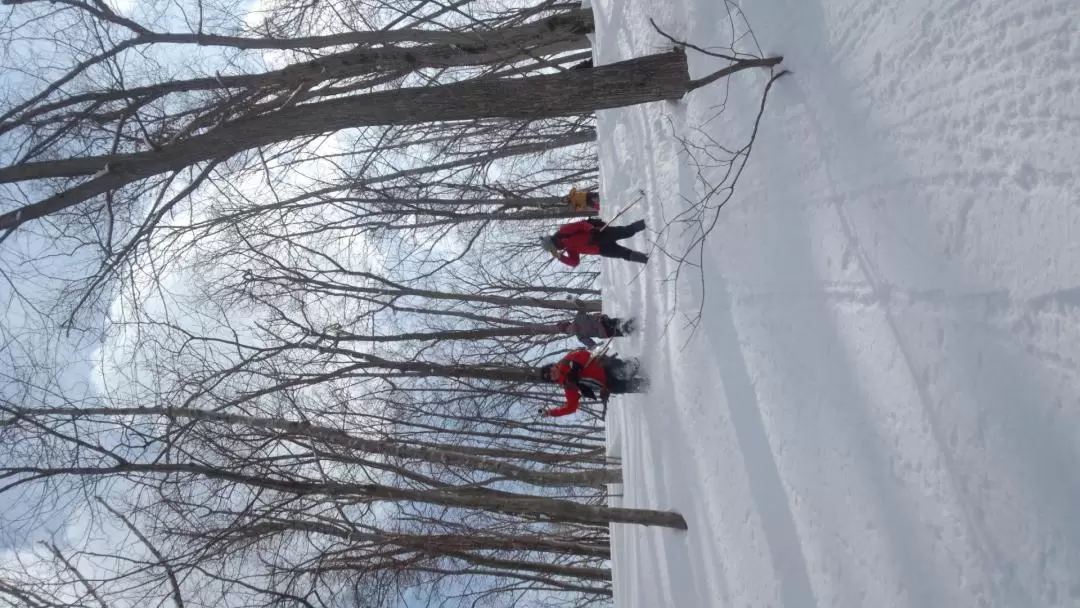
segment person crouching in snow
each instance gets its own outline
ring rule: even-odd
[[[596,346],[596,341],[592,338],[599,338],[603,339],[626,336],[636,331],[636,322],[634,318],[626,318],[611,317],[602,313],[588,313],[583,310],[579,310],[572,321],[561,322],[556,325],[560,331],[568,334],[575,335],[582,344],[590,348]]]
[[[597,254],[602,256],[627,260],[644,264],[648,261],[648,255],[619,245],[617,241],[627,238],[645,229],[645,223],[642,219],[624,226],[611,226],[596,218],[588,219],[565,224],[553,235],[540,237],[541,245],[561,262],[574,268],[579,264],[581,254]]]
[[[599,193],[594,191],[584,190],[578,190],[572,187],[569,194],[563,200],[569,204],[570,208],[574,211],[583,211],[587,209],[597,211],[600,209]]]
[[[581,396],[594,400],[598,399],[606,404],[611,394],[634,393],[644,392],[647,387],[647,381],[637,375],[639,364],[636,359],[624,360],[616,356],[601,355],[595,357],[588,349],[579,349],[569,353],[556,363],[547,365],[541,368],[542,377],[563,387],[565,392],[566,402],[563,406],[553,409],[541,408],[539,413],[543,416],[557,417],[567,415],[578,411]]]

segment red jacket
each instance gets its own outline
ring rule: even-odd
[[[565,388],[566,404],[561,407],[547,411],[545,415],[555,417],[567,415],[576,412],[579,408],[581,392],[578,385],[583,385],[599,395],[602,399],[607,397],[606,374],[602,364],[592,354],[589,350],[581,349],[569,353],[555,365],[559,384]]]
[[[596,220],[582,220],[563,225],[556,233],[559,247],[565,250],[558,259],[568,266],[575,267],[580,263],[580,254],[599,254],[599,247],[593,243],[592,237],[604,224]]]

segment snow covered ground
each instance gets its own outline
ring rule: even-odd
[[[616,602],[619,607],[772,606],[1080,606],[1080,182],[1080,4],[1074,0],[878,0],[744,0],[742,8],[764,52],[783,55],[791,74],[774,83],[751,161],[704,249],[704,280],[667,281],[677,264],[656,250],[647,268],[606,262],[604,295],[609,311],[641,315],[642,335],[618,341],[613,350],[645,356],[655,382],[651,395],[616,398],[608,414],[610,451],[622,458],[626,474],[620,505],[680,510],[690,523],[690,533],[622,526],[614,529]],[[694,168],[675,137],[696,137],[694,127],[723,143],[742,141],[756,112],[768,73],[756,70],[698,91],[684,100],[605,112],[600,116],[601,184],[607,215],[645,189],[648,201],[627,214],[657,230],[701,195]],[[596,54],[601,64],[666,48],[648,21],[699,46],[726,46],[730,39],[722,0],[592,0],[597,19]],[[688,51],[692,76],[708,74],[720,61]],[[650,238],[673,250],[687,238],[672,228]],[[682,320],[703,303],[703,321],[693,332]]]

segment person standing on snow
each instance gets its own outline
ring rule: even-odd
[[[553,235],[540,237],[540,244],[561,262],[575,268],[580,262],[580,255],[591,254],[631,261],[644,264],[648,261],[648,255],[619,245],[617,241],[627,238],[645,229],[645,221],[639,220],[626,226],[611,226],[596,217],[565,224]]]
[[[579,408],[580,398],[598,399],[606,405],[610,394],[636,393],[643,392],[647,389],[647,381],[637,375],[639,364],[636,359],[624,360],[616,356],[594,356],[589,350],[579,349],[569,353],[556,363],[547,365],[541,368],[542,377],[563,387],[566,395],[566,403],[562,406],[554,409],[540,408],[539,412],[542,416],[557,417],[575,413]]]

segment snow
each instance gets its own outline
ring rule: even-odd
[[[608,414],[609,454],[622,460],[625,478],[612,504],[680,511],[690,524],[689,532],[621,525],[613,527],[615,602],[619,607],[774,606],[1074,606],[1080,604],[1080,447],[1080,211],[1075,163],[1080,156],[1080,2],[746,0],[740,7],[765,53],[782,54],[791,73],[774,82],[750,162],[703,248],[703,274],[689,267],[673,282],[677,262],[661,252],[685,249],[691,237],[666,223],[702,196],[702,183],[679,138],[737,144],[749,134],[769,72],[744,72],[691,94],[686,99],[600,113],[601,188],[608,217],[644,190],[647,197],[619,222],[645,217],[651,232],[627,243],[637,249],[655,245],[648,267],[604,261],[604,296],[608,313],[637,314],[644,324],[638,336],[618,340],[612,350],[645,358],[654,383],[650,395],[616,397]],[[717,50],[730,44],[729,13],[721,0],[591,0],[597,21],[594,53],[601,64],[669,48],[648,19],[674,37]],[[690,75],[700,78],[724,63],[689,49]],[[718,182],[722,168],[705,169],[704,178]],[[701,324],[687,324],[702,306]]]

